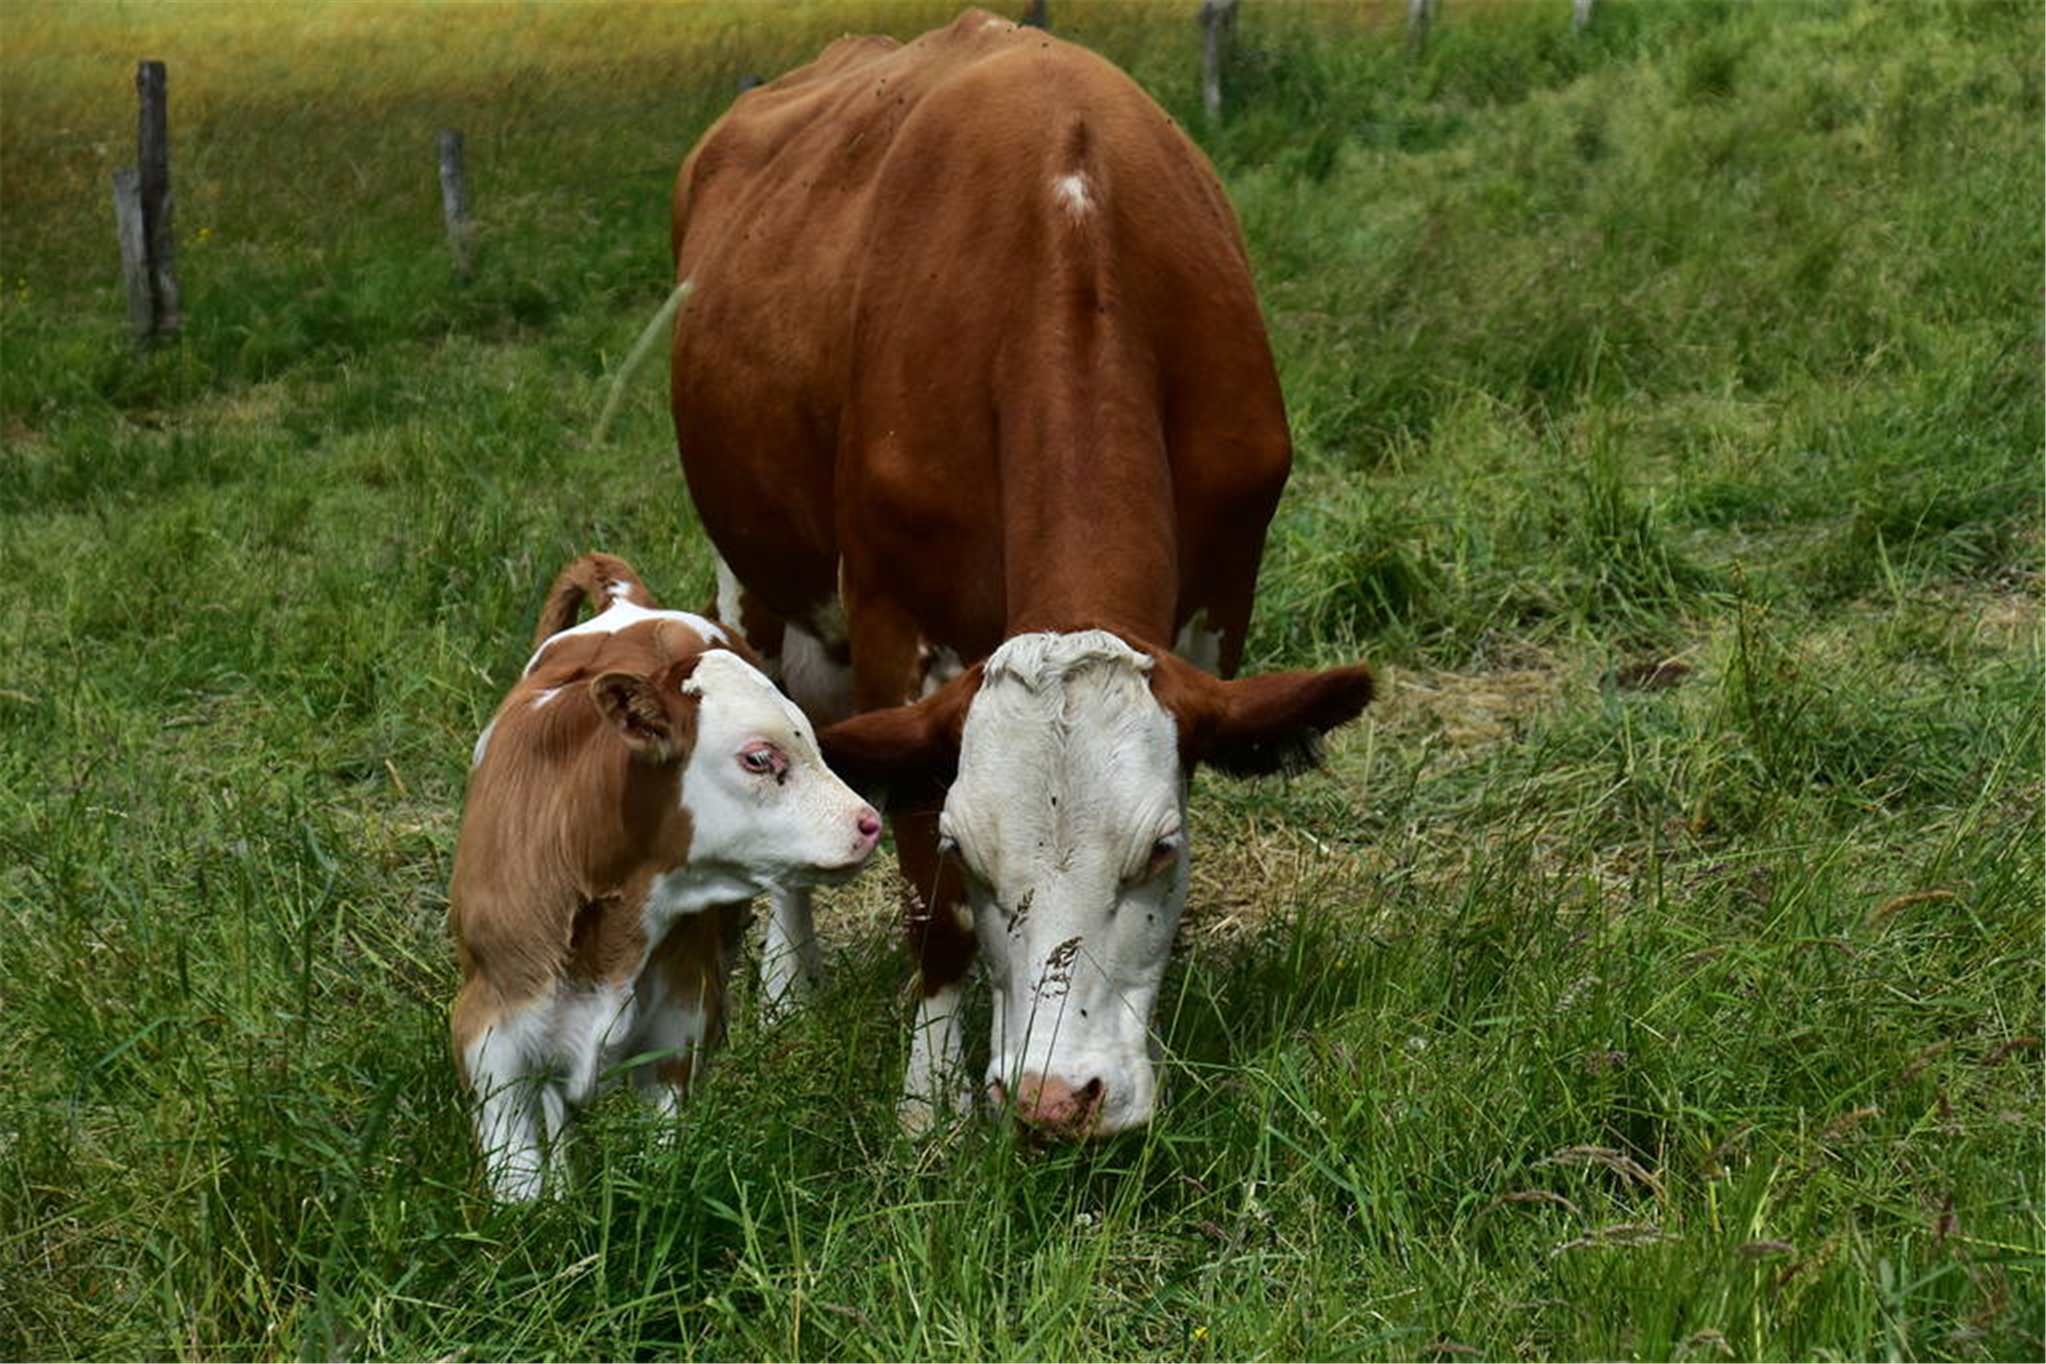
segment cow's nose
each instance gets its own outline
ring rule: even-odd
[[[877,813],[870,806],[862,809],[857,818],[856,826],[864,846],[869,850],[878,842],[881,830],[881,823]]]
[[[1026,1125],[1052,1135],[1078,1137],[1090,1135],[1101,1113],[1106,1093],[1103,1080],[1097,1075],[1077,1086],[1064,1079],[1026,1071],[1019,1079],[1014,1111],[1018,1120]]]

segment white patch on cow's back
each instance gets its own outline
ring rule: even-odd
[[[534,651],[521,675],[529,675],[549,647],[557,641],[571,636],[618,632],[645,620],[670,620],[680,622],[696,632],[706,643],[731,644],[730,636],[718,624],[692,612],[645,608],[618,596],[606,610],[579,624],[550,636]]]
[[[628,598],[636,588],[636,583],[630,579],[621,579],[611,584],[606,593],[614,600],[622,600]]]
[[[1075,172],[1054,178],[1052,182],[1052,191],[1055,199],[1075,220],[1084,216],[1094,208],[1090,182],[1083,172]]]
[[[561,688],[549,688],[538,693],[530,703],[530,709],[539,710],[548,705],[560,692]]]

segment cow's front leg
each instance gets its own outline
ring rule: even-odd
[[[964,1059],[961,1027],[962,989],[976,946],[960,874],[937,852],[937,814],[934,810],[896,813],[893,817],[899,859],[906,884],[906,921],[909,947],[918,965],[918,1004],[898,1118],[902,1128],[913,1136],[928,1133],[949,1118],[971,1112],[974,1091]]]

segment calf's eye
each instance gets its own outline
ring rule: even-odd
[[[772,745],[762,742],[747,747],[737,755],[738,763],[748,772],[759,775],[779,775],[786,771],[787,761],[783,754]]]

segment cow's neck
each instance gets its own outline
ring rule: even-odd
[[[1147,640],[1170,640],[1179,578],[1175,507],[1151,350],[1123,327],[1112,288],[1088,250],[1069,241],[1054,256],[1036,314],[1026,401],[1001,404],[997,432],[1008,634],[1037,629],[1106,628]]]
[[[1170,640],[1179,572],[1170,473],[1157,431],[1139,432],[1112,418],[1096,422],[1053,424],[1064,429],[1045,433],[1042,445],[1024,458],[1003,460],[1004,571],[1007,632],[1104,628],[1145,640]]]

